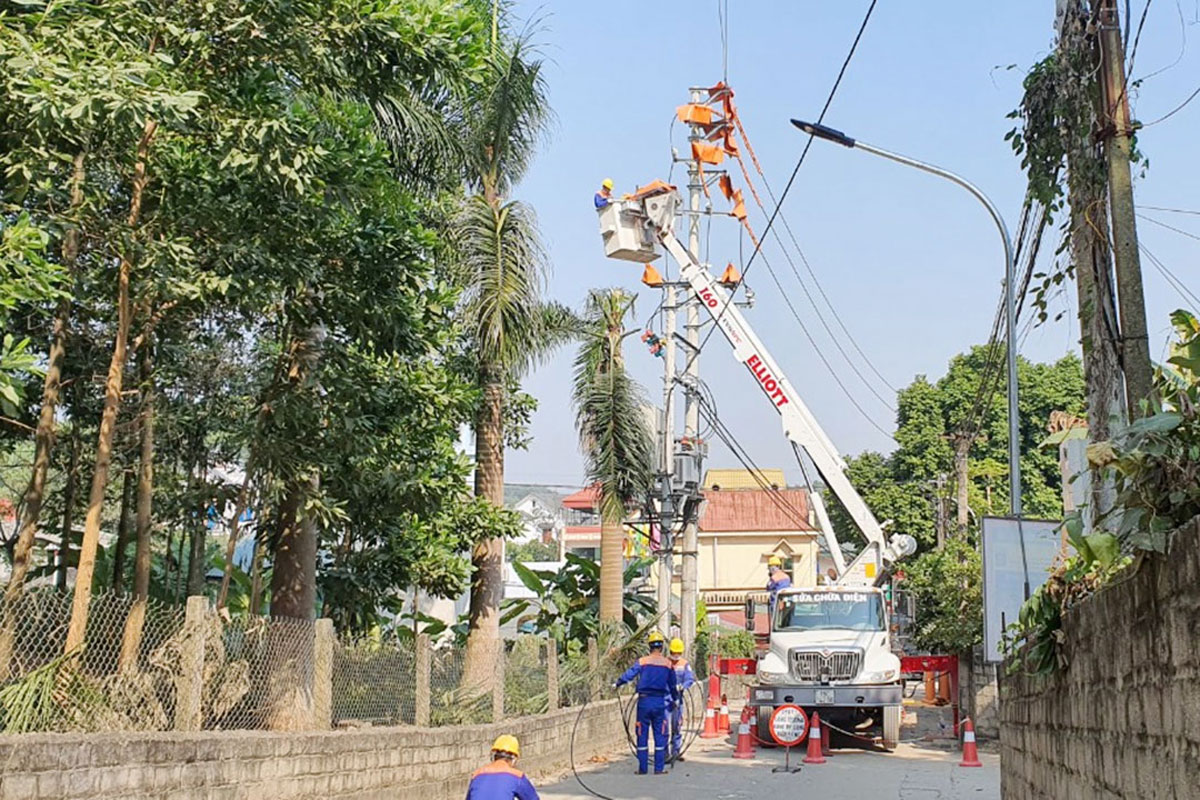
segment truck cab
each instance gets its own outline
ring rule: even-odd
[[[801,706],[809,716],[814,710],[836,729],[882,743],[890,751],[898,743],[903,691],[900,660],[891,647],[886,598],[878,586],[835,586],[787,589],[779,593],[772,613],[768,648],[757,664],[757,684],[751,688],[751,704],[758,708],[759,737],[770,742],[766,724],[774,707],[790,703]]]

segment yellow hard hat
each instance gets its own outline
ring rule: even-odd
[[[778,556],[771,556],[768,561],[768,565],[772,567],[781,567],[783,563],[782,559]]]
[[[614,181],[610,178],[605,178],[602,182],[602,187],[611,191],[614,187]]]
[[[500,736],[495,740],[491,749],[494,752],[506,753],[515,756],[519,756],[520,754],[518,739],[514,735],[505,734]]]
[[[662,645],[665,641],[664,635],[658,631],[652,631],[648,637],[648,644],[652,647],[656,645]]]
[[[669,648],[669,652],[672,654],[679,655],[683,654],[685,648],[683,641],[679,638],[673,638],[670,643]]]

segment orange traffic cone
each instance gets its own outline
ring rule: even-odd
[[[727,697],[723,694],[721,697],[719,712],[717,716],[717,729],[719,733],[725,734],[729,734],[731,730],[729,712],[727,701]]]
[[[749,706],[743,709],[739,724],[737,740],[733,758],[740,759],[752,759],[756,757],[753,737],[751,733],[751,721],[754,715]]]
[[[721,698],[720,681],[719,675],[714,672],[708,677],[708,703],[710,707],[716,708],[719,704]]]
[[[703,732],[700,734],[700,738],[707,739],[720,738],[722,734],[718,730],[716,716],[716,711],[710,702],[706,709],[705,716],[705,724]]]
[[[814,711],[811,718],[808,742],[807,756],[802,761],[806,764],[821,764],[825,763],[825,758],[822,752],[821,741],[822,743],[822,729],[820,722],[819,714]]]
[[[962,760],[959,767],[981,767],[982,765],[978,756],[975,733],[972,721],[968,717],[964,724],[962,754]]]

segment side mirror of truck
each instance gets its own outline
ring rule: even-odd
[[[753,597],[747,597],[745,603],[744,611],[745,617],[744,625],[746,630],[753,633],[756,628],[755,620],[756,614],[756,605]]]

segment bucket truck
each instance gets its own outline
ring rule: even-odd
[[[762,395],[780,417],[785,437],[806,454],[868,542],[853,562],[847,565],[819,494],[812,493],[813,506],[838,578],[830,585],[780,591],[770,619],[769,647],[757,664],[757,683],[751,687],[750,703],[756,707],[760,740],[771,741],[766,725],[773,708],[793,703],[837,727],[892,748],[898,743],[903,691],[900,661],[890,645],[887,603],[881,587],[897,561],[915,551],[915,539],[902,533],[888,537],[845,474],[846,463],[721,283],[678,241],[673,230],[681,199],[673,186],[657,181],[597,211],[607,257],[646,264],[660,258],[660,246],[678,263],[681,276],[705,308]],[[753,629],[753,600],[747,599],[747,627]]]

